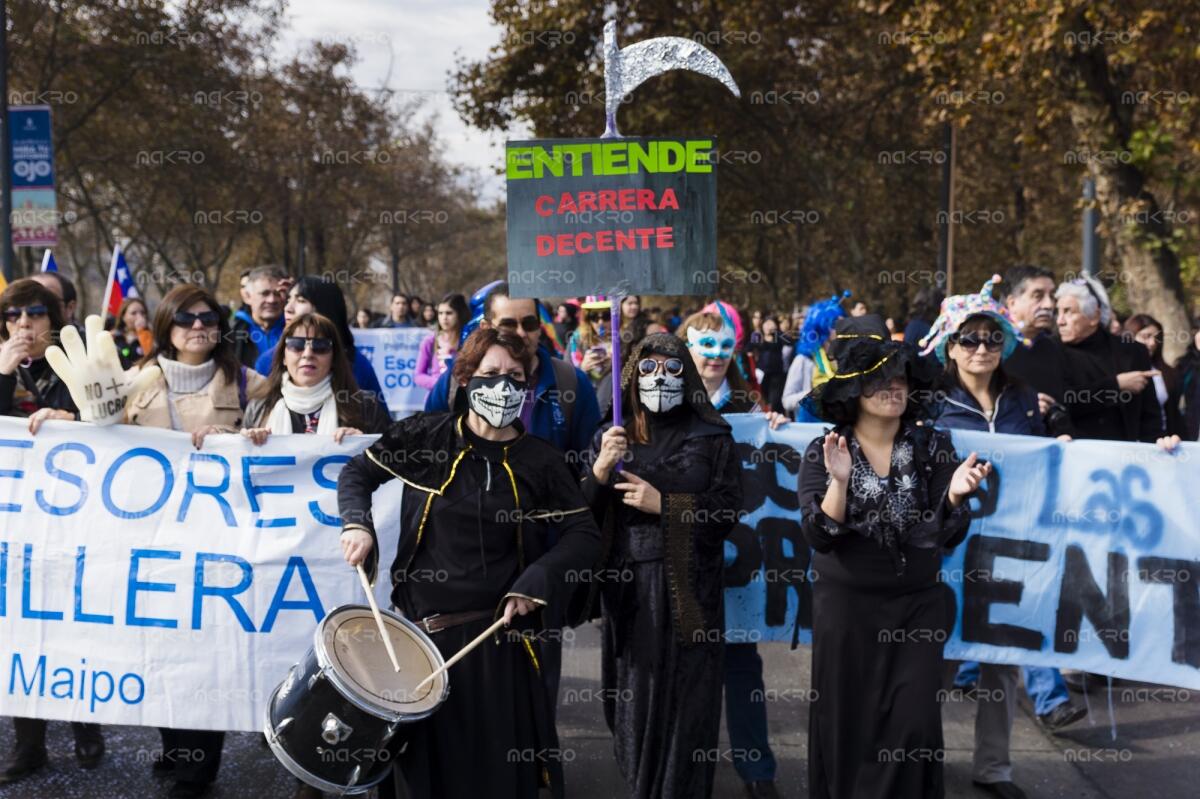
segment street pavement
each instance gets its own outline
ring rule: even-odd
[[[1102,681],[1092,693],[1072,697],[1089,705],[1090,716],[1054,737],[1038,724],[1027,699],[1022,695],[1011,744],[1015,780],[1031,798],[1054,799],[1168,799],[1200,796],[1200,693],[1120,681],[1108,692]],[[598,635],[593,627],[583,627],[565,647],[558,723],[569,797],[573,799],[609,799],[626,795],[602,715]],[[156,729],[140,727],[106,727],[108,756],[96,771],[82,772],[75,763],[69,725],[52,721],[48,738],[51,763],[41,774],[0,790],[0,799],[139,799],[165,796],[170,783],[153,778],[149,762],[160,743]],[[778,763],[777,785],[782,797],[807,796],[806,763],[810,650],[804,646],[792,652],[785,644],[762,644],[771,740]],[[260,733],[229,734],[213,799],[288,799],[296,784],[262,744]],[[970,784],[975,702],[971,696],[950,690],[943,705],[948,797],[988,797]],[[746,795],[727,756],[729,744],[723,728],[714,796],[734,798]],[[0,753],[7,755],[14,742],[10,723],[0,723]],[[947,687],[954,667],[946,664]]]

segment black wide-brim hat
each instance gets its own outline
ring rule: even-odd
[[[814,388],[801,402],[805,409],[814,416],[832,424],[847,424],[854,418],[854,409],[866,385],[890,381],[893,377],[903,376],[908,384],[910,405],[919,405],[920,397],[928,395],[939,384],[940,370],[934,360],[921,357],[914,348],[901,342],[879,339],[874,336],[863,336],[849,345],[840,348],[835,372],[829,380]]]

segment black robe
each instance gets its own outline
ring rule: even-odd
[[[951,598],[938,580],[944,547],[954,547],[964,538],[970,521],[966,502],[952,510],[947,501],[949,482],[959,463],[947,433],[904,423],[895,440],[889,476],[879,479],[847,427],[838,432],[848,437],[853,463],[844,524],[833,521],[819,509],[830,482],[823,463],[822,436],[809,443],[798,482],[803,534],[814,550],[812,681],[815,697],[809,719],[809,797],[903,799],[925,799],[944,796],[942,726],[938,701],[943,645],[952,627]]]
[[[565,602],[568,572],[586,573],[599,556],[599,535],[593,517],[562,454],[545,441],[525,434],[506,442],[490,442],[472,434],[461,417],[441,413],[416,415],[396,423],[369,449],[352,459],[341,472],[337,492],[343,525],[360,525],[376,536],[370,517],[371,495],[378,486],[395,477],[404,482],[400,530],[386,532],[401,538],[391,571],[393,604],[408,618],[421,619],[431,615],[491,610],[499,618],[507,598],[518,595],[543,606]],[[397,779],[405,782],[410,796],[449,799],[536,797],[540,785],[550,787],[557,798],[563,794],[561,755],[549,713],[549,698],[540,670],[541,611],[515,619],[511,629],[478,647],[449,670],[450,694],[429,719],[408,726],[409,743],[397,764]],[[444,657],[450,657],[490,625],[490,618],[455,626],[430,636]],[[549,545],[550,524],[555,524],[557,538]],[[375,557],[366,564],[374,572]]]
[[[662,495],[663,515],[651,515],[625,505],[611,485],[623,480],[615,471],[607,485],[599,485],[589,471],[583,490],[604,523],[606,559],[599,577],[603,613],[602,672],[605,718],[614,736],[614,751],[628,790],[613,793],[643,799],[689,799],[711,795],[717,758],[723,679],[724,618],[723,599],[723,546],[741,507],[740,464],[728,427],[704,421],[687,404],[666,415],[648,414],[650,443],[631,446],[631,458],[623,468],[650,482]],[[598,452],[601,434],[597,435],[592,454]]]

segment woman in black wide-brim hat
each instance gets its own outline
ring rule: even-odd
[[[965,501],[991,470],[972,453],[964,462],[957,457],[948,434],[916,423],[919,397],[933,385],[937,373],[912,348],[889,340],[882,319],[866,316],[838,325],[837,372],[805,400],[808,410],[836,427],[807,446],[798,482],[803,534],[814,550],[812,683],[815,695],[809,722],[810,797],[943,797],[943,740],[937,692],[941,681],[942,648],[952,624],[947,590],[939,585],[938,574],[944,552],[962,541],[970,524]]]

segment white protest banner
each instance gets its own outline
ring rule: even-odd
[[[953,592],[954,630],[944,637],[946,658],[1027,665],[1056,666],[1187,688],[1200,688],[1200,535],[1192,492],[1200,485],[1200,445],[1187,443],[1170,455],[1151,445],[1106,441],[1058,442],[1052,439],[951,430],[959,455],[976,451],[996,468],[972,502],[972,523],[968,538],[944,560],[942,578]],[[744,510],[726,544],[726,634],[729,641],[790,640],[797,611],[800,615],[802,641],[810,640],[812,587],[821,577],[810,569],[810,551],[800,531],[797,480],[805,447],[827,428],[812,424],[790,424],[772,432],[761,415],[730,416],[743,464]],[[943,631],[894,632],[942,637]]]
[[[383,389],[385,400],[393,417],[399,418],[424,409],[428,390],[415,383],[416,366],[422,342],[433,333],[428,328],[382,328],[360,329],[356,328],[353,332],[356,348],[370,361]]]
[[[341,558],[335,484],[341,465],[375,439],[364,435],[336,444],[326,436],[277,436],[260,448],[235,435],[209,436],[198,452],[185,434],[131,426],[96,427],[79,423],[52,422],[30,437],[25,420],[0,418],[0,715],[199,729],[257,730],[272,691],[311,644],[316,624],[332,607],[366,602],[356,573]],[[382,578],[374,586],[381,606],[390,606],[387,570],[395,551],[401,485],[392,482],[376,493],[376,521],[382,531]]]

